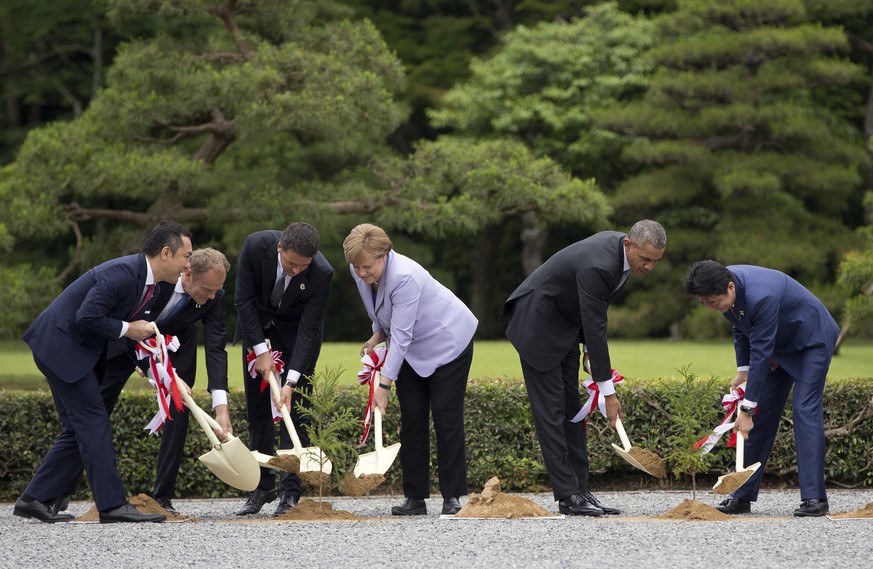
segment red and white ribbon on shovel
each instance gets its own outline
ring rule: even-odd
[[[255,368],[255,361],[257,357],[253,351],[249,350],[246,357],[247,365],[247,370],[251,378],[255,379],[260,375]],[[283,372],[284,362],[281,360],[282,352],[274,350],[270,350],[270,353],[280,377]],[[282,415],[276,407],[272,397],[270,397],[270,402],[272,413],[272,417],[274,421],[282,418]],[[261,376],[260,391],[262,394],[269,386],[268,382]]]
[[[726,415],[710,434],[704,437],[694,445],[703,454],[708,453],[718,442],[724,433],[732,430],[735,423],[733,419],[740,402],[744,399],[744,389],[746,384],[744,383],[735,389],[731,388],[730,392],[722,397],[722,405],[725,409]],[[736,434],[732,432],[726,446],[731,447],[736,446]]]
[[[370,430],[373,413],[373,401],[376,383],[375,378],[376,373],[381,370],[385,362],[387,355],[388,349],[383,347],[378,347],[362,357],[361,360],[364,365],[363,369],[358,374],[359,385],[368,385],[369,389],[368,399],[364,413],[363,426],[363,434],[357,446],[360,448],[365,444]]]
[[[135,355],[138,360],[148,359],[148,370],[147,374],[150,384],[155,387],[158,411],[149,423],[144,428],[149,430],[149,434],[156,434],[160,431],[166,420],[170,419],[170,403],[174,405],[177,411],[183,411],[184,408],[175,378],[175,371],[170,360],[169,351],[176,351],[180,344],[178,338],[169,335],[163,336],[159,334],[138,343],[135,349]]]
[[[605,417],[607,416],[605,402],[605,398],[601,398],[598,384],[590,377],[583,381],[582,386],[588,391],[589,396],[582,408],[570,421],[574,424],[584,420],[583,424],[587,424],[587,418],[595,407],[599,410],[601,414]],[[623,382],[624,377],[613,368],[612,371],[611,381],[615,384]]]

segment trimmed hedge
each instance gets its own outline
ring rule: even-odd
[[[472,491],[478,491],[491,476],[498,475],[505,490],[520,492],[548,491],[549,487],[523,383],[517,380],[485,378],[469,382],[465,406],[469,484]],[[828,484],[846,487],[873,487],[870,442],[873,438],[873,378],[829,380],[825,393],[825,424],[828,435],[826,474]],[[59,430],[57,414],[48,391],[31,392],[0,390],[0,500],[11,501],[21,494]],[[124,392],[112,417],[118,463],[128,494],[151,493],[159,440],[142,429],[154,414],[154,396],[148,391]],[[662,456],[667,456],[666,439],[671,430],[671,394],[681,383],[676,379],[627,380],[619,389],[629,436],[634,445],[650,449]],[[599,414],[588,423],[593,488],[636,488],[676,484],[673,475],[660,482],[628,466],[609,446],[619,439]],[[194,420],[190,421],[191,429],[177,486],[178,497],[240,497],[245,494],[222,483],[196,459],[208,449],[208,442]],[[796,459],[789,403],[767,469],[767,485],[796,486]],[[229,393],[232,419],[236,434],[246,443],[247,429],[242,391]],[[706,480],[733,470],[734,451],[725,447],[723,440],[714,451],[716,459]],[[362,411],[365,394],[363,388],[343,387],[340,404]],[[386,445],[398,441],[399,420],[395,401],[384,421]],[[378,491],[400,493],[399,459],[386,475],[387,481]],[[723,387],[717,387],[699,404],[720,406]],[[195,396],[201,406],[209,408],[208,394],[197,392]],[[84,486],[75,497],[86,500],[91,492]],[[348,441],[358,441],[360,429],[347,433]],[[432,462],[433,488],[437,493],[435,457]],[[341,475],[351,465],[334,465]],[[372,438],[360,452],[372,451]],[[435,456],[435,439],[430,446]],[[706,488],[698,477],[699,488]]]

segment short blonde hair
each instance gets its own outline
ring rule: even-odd
[[[222,269],[227,274],[230,269],[230,264],[225,255],[216,249],[210,248],[204,248],[193,251],[189,259],[192,276],[198,276],[206,273],[214,269]]]
[[[361,259],[362,256],[366,254],[375,258],[381,257],[389,252],[392,248],[392,242],[383,229],[373,224],[365,223],[354,227],[345,239],[343,243],[343,248],[346,261],[353,264]]]

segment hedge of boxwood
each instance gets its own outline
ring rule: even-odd
[[[492,475],[500,476],[504,489],[519,492],[548,491],[548,485],[523,383],[517,380],[486,378],[470,381],[465,402],[469,483],[472,491],[479,490]],[[829,484],[844,487],[872,487],[871,444],[873,433],[873,378],[829,380],[825,394],[825,422],[828,435],[826,476]],[[46,391],[31,392],[0,390],[0,501],[11,501],[20,495],[60,428],[51,395]],[[142,429],[155,412],[155,400],[148,390],[123,393],[113,419],[118,462],[128,494],[151,493],[159,440]],[[631,442],[666,457],[669,452],[666,441],[673,424],[670,416],[672,395],[681,385],[681,379],[634,380],[629,379],[619,389]],[[671,476],[660,482],[632,468],[611,450],[610,443],[620,441],[599,414],[588,425],[592,472],[592,488],[631,488],[688,485],[688,480]],[[178,497],[236,497],[244,494],[222,483],[196,459],[208,449],[208,442],[193,420],[177,489]],[[790,405],[788,405],[766,473],[768,485],[796,486],[796,464]],[[734,453],[721,442],[714,452],[715,461],[710,472],[698,478],[698,489],[718,476],[733,469]],[[235,432],[245,442],[247,438],[243,393],[236,390],[229,395]],[[363,407],[364,388],[344,387],[341,394],[342,403],[358,411]],[[386,445],[397,441],[398,416],[395,401],[385,419]],[[398,460],[388,473],[386,482],[377,492],[400,492],[400,469]],[[699,404],[719,406],[724,386],[714,385]],[[203,408],[209,408],[208,395],[200,392],[196,397]],[[75,498],[88,499],[90,491],[85,486]],[[348,441],[358,441],[359,431],[347,432]],[[437,490],[435,459],[432,464],[434,492]],[[339,474],[354,465],[334,465]],[[372,439],[361,452],[372,451]]]

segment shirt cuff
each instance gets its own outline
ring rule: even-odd
[[[260,356],[262,354],[267,352],[268,348],[266,342],[255,344],[252,348],[256,356]]]
[[[601,395],[606,396],[612,395],[616,392],[614,383],[611,378],[610,380],[596,382]]]
[[[301,373],[295,370],[289,370],[286,378],[288,383],[294,386],[298,383]]]
[[[212,409],[220,405],[226,405],[228,400],[227,397],[227,392],[224,390],[216,389],[211,391],[212,399]]]
[[[740,404],[740,406],[755,408],[756,407],[758,403],[747,399],[743,399]]]
[[[119,338],[121,338],[125,335],[129,328],[129,323],[124,321],[122,321],[122,325],[121,332],[119,336]]]
[[[748,372],[750,367],[749,365],[744,365],[746,366],[739,366],[737,367],[737,371],[742,372]]]

